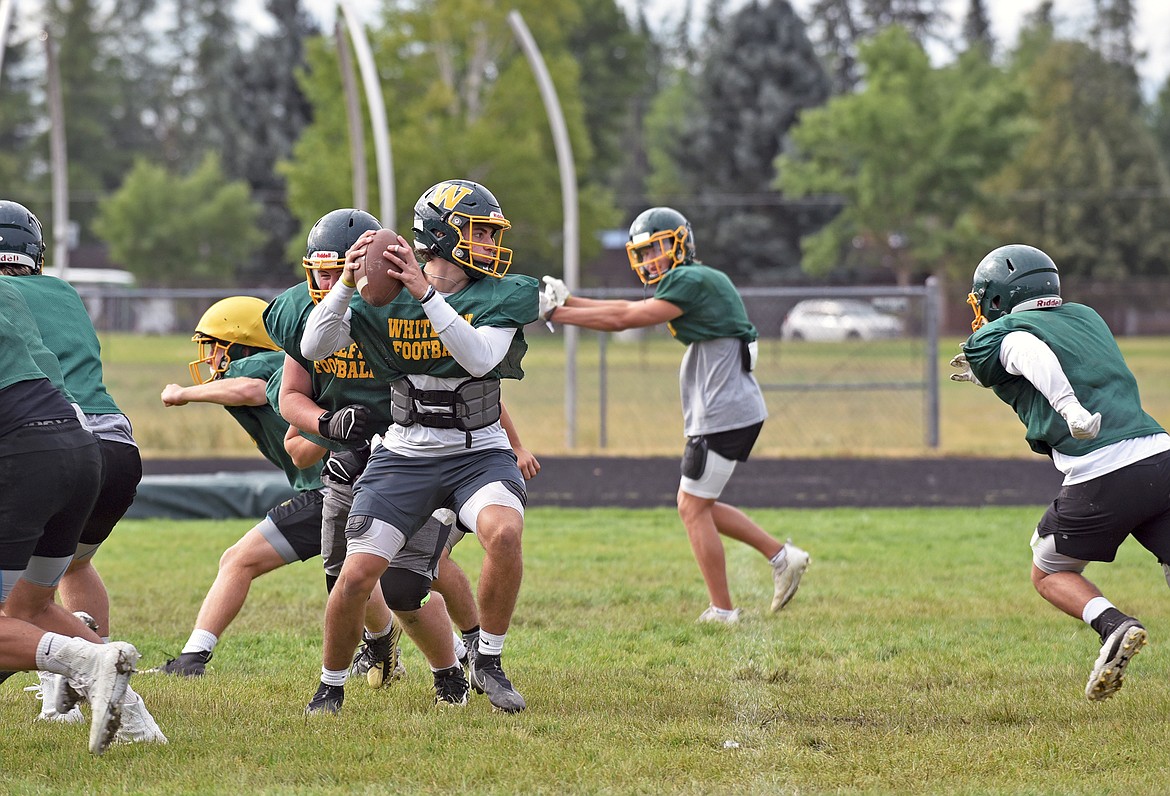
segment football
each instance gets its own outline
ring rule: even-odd
[[[402,282],[388,275],[388,271],[394,269],[393,265],[382,256],[387,247],[398,242],[397,232],[387,229],[382,229],[377,231],[355,270],[356,288],[362,299],[370,305],[380,307],[387,305],[396,298],[403,286]]]

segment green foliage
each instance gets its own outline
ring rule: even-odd
[[[682,197],[654,196],[655,201],[676,207],[690,219],[700,243],[698,255],[743,281],[775,282],[777,271],[797,263],[800,235],[824,224],[832,214],[819,205],[800,206],[782,202],[773,185],[773,160],[781,152],[786,134],[802,112],[827,100],[830,83],[807,37],[804,23],[786,1],[746,4],[711,29],[709,44],[691,79],[682,78],[667,90],[671,93],[657,105],[649,133],[678,130],[674,140],[657,150],[668,154],[672,163],[663,171],[661,157],[652,158],[659,171],[650,184],[661,188],[680,183]],[[693,101],[680,94],[690,89],[694,94]],[[765,230],[770,245],[759,245]],[[670,118],[672,108],[682,119]]]
[[[806,111],[792,131],[793,150],[777,160],[778,186],[795,197],[837,196],[845,198],[845,207],[831,224],[803,241],[805,271],[822,276],[839,265],[891,271],[901,285],[920,273],[942,270],[951,262],[959,262],[964,270],[985,246],[975,234],[967,216],[986,202],[981,182],[999,170],[1005,156],[1021,143],[1027,128],[1021,124],[1024,95],[1003,72],[989,64],[977,49],[966,54],[953,66],[933,68],[924,50],[901,28],[890,27],[866,44],[860,52],[867,77],[863,91],[835,98],[821,108]]]
[[[562,221],[560,182],[550,128],[536,84],[505,17],[514,8],[520,11],[538,44],[555,84],[570,136],[579,179],[589,173],[592,151],[583,120],[578,67],[567,47],[563,31],[574,27],[580,19],[577,5],[566,0],[505,5],[472,1],[411,3],[388,0],[383,6],[384,26],[371,32],[388,112],[393,155],[398,232],[407,232],[414,202],[430,186],[443,179],[468,178],[484,184],[496,195],[513,226],[506,243],[517,251],[515,271],[534,274],[559,271]],[[281,169],[288,180],[290,206],[305,228],[327,211],[352,204],[348,151],[335,142],[347,140],[346,118],[334,56],[323,42],[310,48],[310,67],[301,84],[314,110],[314,120]],[[594,233],[615,223],[612,201],[600,186],[583,181],[580,203],[581,257],[588,258],[599,249]],[[299,256],[303,248],[303,235],[288,245]],[[370,175],[375,174],[372,147],[367,147]],[[380,207],[375,189],[371,191],[371,206]]]
[[[1128,668],[1125,689],[1106,703],[1089,703],[1082,689],[1099,644],[1090,628],[1043,603],[1030,586],[1028,538],[1043,508],[750,510],[752,518],[812,552],[812,563],[795,599],[778,616],[767,612],[772,586],[766,562],[746,545],[727,544],[728,575],[745,620],[734,629],[694,623],[708,600],[674,508],[647,510],[530,508],[526,511],[524,580],[503,661],[531,707],[517,717],[494,714],[481,694],[457,711],[433,707],[428,667],[413,644],[402,642],[407,679],[377,692],[351,681],[341,715],[307,720],[302,711],[319,677],[324,597],[319,560],[284,567],[255,581],[243,609],[219,644],[206,676],[195,681],[137,673],[132,682],[169,738],[169,745],[116,745],[98,760],[85,751],[88,726],[36,721],[35,674],[18,674],[0,692],[0,722],[8,729],[0,754],[0,784],[6,793],[270,794],[452,794],[702,794],[855,793],[878,794],[1162,793],[1170,760],[1170,726],[1163,718],[1170,695],[1170,663],[1157,646],[1170,624],[1162,576],[1152,556],[1130,540],[1113,564],[1090,566],[1091,576],[1118,605],[1142,618],[1154,641]],[[144,671],[178,651],[189,632],[222,552],[255,522],[239,521],[124,521],[96,560],[110,593],[114,635],[138,645]],[[474,584],[482,572],[482,551],[470,536],[454,552]]]
[[[134,274],[140,286],[189,286],[221,283],[232,275],[240,262],[250,257],[264,237],[256,225],[260,209],[252,200],[246,183],[226,180],[217,156],[209,153],[195,170],[186,176],[177,176],[145,160],[137,162],[120,189],[101,204],[98,218],[103,240],[109,245],[111,256]]]
[[[1164,221],[1170,214],[1170,180],[1160,150],[1141,114],[1141,102],[1126,67],[1109,64],[1096,52],[1083,43],[1057,40],[1022,71],[1029,94],[1029,110],[1037,130],[1021,153],[995,180],[992,188],[1008,201],[991,214],[988,228],[1001,240],[1026,241],[1047,251],[1065,274],[1111,280],[1131,275],[1166,274],[1166,252],[1170,246],[1170,229]]]

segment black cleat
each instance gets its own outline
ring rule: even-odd
[[[485,693],[496,710],[508,713],[517,713],[526,709],[526,703],[520,693],[516,691],[502,669],[500,655],[486,655],[480,652],[471,660],[470,678],[471,686],[479,693]]]
[[[470,688],[461,666],[457,665],[434,673],[435,704],[441,706],[451,705],[456,706],[463,706],[469,702]]]
[[[320,682],[319,688],[305,710],[306,715],[321,714],[339,714],[344,698],[344,687],[328,685]]]
[[[176,676],[191,677],[196,677],[204,675],[206,665],[214,655],[211,651],[199,651],[187,653],[181,653],[175,658],[171,658],[163,665],[151,671]]]
[[[406,670],[400,658],[399,640],[403,631],[396,619],[389,634],[376,639],[371,637],[367,631],[363,631],[363,643],[356,653],[351,666],[351,673],[355,676],[364,677],[371,688],[378,689],[387,683],[405,678]]]

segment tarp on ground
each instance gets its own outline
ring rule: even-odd
[[[284,474],[280,471],[258,472],[219,472],[203,474],[159,475],[144,476],[138,487],[134,502],[125,517],[135,519],[207,519],[262,518],[268,510],[295,495]]]

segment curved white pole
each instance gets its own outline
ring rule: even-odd
[[[564,281],[571,291],[579,287],[579,245],[578,190],[571,144],[559,99],[544,60],[520,13],[514,10],[508,13],[508,21],[532,69],[544,103],[551,129],[559,168],[562,193]],[[575,447],[576,416],[576,368],[577,326],[565,326],[566,366],[565,399],[566,443],[569,450]]]
[[[396,230],[394,185],[389,136],[385,107],[375,64],[367,36],[350,0],[337,0],[348,28],[361,74],[371,118],[379,183],[380,210],[379,218],[383,226]]]
[[[69,265],[68,233],[69,229],[69,202],[68,167],[64,110],[57,58],[49,32],[46,28],[40,35],[45,47],[47,70],[48,101],[50,113],[50,159],[51,169],[54,265],[60,279],[68,279]]]
[[[13,0],[0,0],[0,75],[2,72],[4,57],[8,35],[10,29],[13,12]]]

